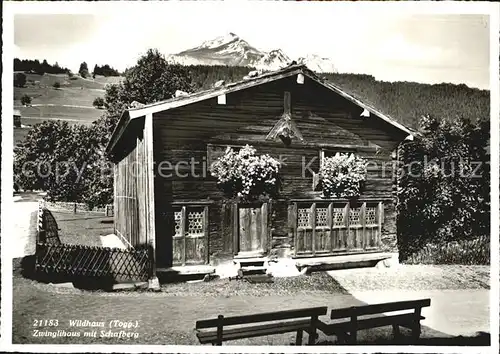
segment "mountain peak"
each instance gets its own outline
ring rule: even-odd
[[[241,66],[248,66],[263,70],[276,70],[288,66],[292,61],[284,51],[278,48],[268,51],[261,51],[251,45],[233,32],[227,32],[227,33],[213,39],[203,42],[200,46],[186,50],[168,57],[169,62],[185,65],[218,65]],[[332,62],[327,58],[323,58],[317,55],[309,55],[298,59],[298,64],[304,64],[310,69],[316,72],[332,72],[336,71]]]
[[[235,41],[241,40],[240,39],[237,35],[232,32],[229,32],[224,35],[216,37],[215,39],[205,41],[197,48],[217,48]]]

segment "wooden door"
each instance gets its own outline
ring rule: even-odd
[[[174,232],[172,245],[173,257],[173,265],[194,265],[207,263],[208,259],[208,207],[198,207],[182,206],[180,210],[174,211]]]
[[[237,209],[237,228],[236,230],[238,238],[237,246],[238,246],[237,253],[238,255],[259,256],[265,254],[267,249],[268,215],[268,206],[266,202],[259,205],[239,205]]]

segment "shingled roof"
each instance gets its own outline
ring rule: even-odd
[[[116,144],[127,127],[130,121],[148,114],[152,114],[183,106],[249,88],[295,75],[301,74],[315,81],[326,88],[352,102],[402,131],[410,136],[414,134],[411,130],[399,123],[395,119],[372,106],[355,97],[332,83],[322,79],[304,65],[293,64],[279,70],[265,73],[236,82],[218,86],[210,89],[201,91],[184,96],[180,96],[165,100],[128,109],[124,111],[113,133],[106,150],[109,153]]]

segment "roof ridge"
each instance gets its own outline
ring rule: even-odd
[[[229,88],[231,88],[243,83],[250,82],[268,77],[285,73],[288,71],[295,70],[301,68],[310,71],[305,64],[297,64],[292,61],[292,64],[278,70],[271,71],[263,73],[254,77],[249,78],[227,83],[222,86],[215,88],[210,88],[203,90],[195,92],[190,93],[186,96],[174,97],[167,99],[147,104],[145,104],[141,107],[134,107],[127,109],[130,111],[138,110],[140,109],[152,107],[159,105],[184,99],[200,95],[211,92],[215,92],[218,90],[223,90]]]

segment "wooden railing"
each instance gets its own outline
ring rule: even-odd
[[[379,200],[363,200],[354,202],[336,199],[337,200],[296,200],[291,203],[289,220],[294,239],[295,256],[310,256],[333,254],[344,252],[354,252],[373,251],[379,249],[381,245],[381,236],[384,217],[384,202]]]

